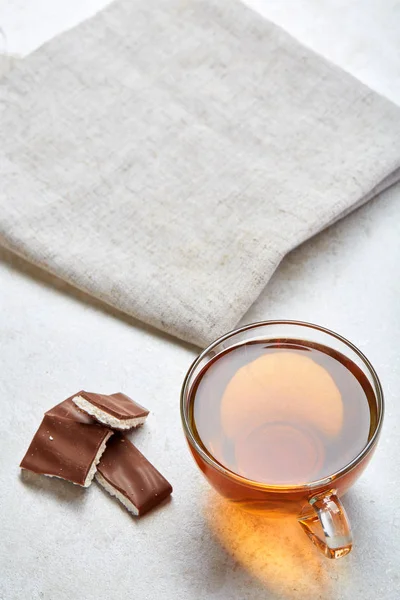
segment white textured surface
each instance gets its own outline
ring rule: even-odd
[[[126,598],[149,600],[159,597],[169,600],[246,599],[397,600],[400,596],[400,521],[399,516],[400,390],[400,189],[392,190],[291,254],[283,263],[263,295],[246,316],[245,322],[266,318],[297,318],[315,321],[339,331],[360,346],[376,366],[386,392],[387,412],[379,449],[364,476],[345,499],[356,542],[352,555],[334,563],[318,555],[295,522],[251,517],[225,504],[209,491],[186,450],[179,422],[179,387],[195,351],[116,314],[3,252],[0,267],[0,401],[2,405],[0,471],[3,489],[0,499],[0,600],[48,600]],[[86,491],[59,480],[19,475],[18,464],[46,408],[82,388],[133,392],[152,411],[145,425],[131,436],[139,448],[172,483],[174,490],[172,501],[137,521],[93,485]],[[381,91],[391,88],[395,101],[399,67],[393,34],[397,23],[394,3],[386,2],[378,15],[378,2],[354,2],[351,9],[331,19],[333,2],[309,2],[298,2],[304,11],[295,13],[294,1],[285,3],[287,12],[275,2],[265,3],[264,10],[272,19],[281,12],[283,25],[293,24],[297,13],[297,32],[304,42],[317,47],[329,22],[335,53],[343,58],[341,65],[356,74],[353,51],[372,30],[368,47],[362,50],[366,66],[365,81]],[[5,7],[20,20],[24,1],[11,5],[0,0],[0,23]],[[25,23],[25,37],[29,39],[34,29],[40,44],[40,24],[33,17]],[[360,18],[347,29],[339,26],[347,13],[354,16],[357,5]],[[380,68],[374,60],[384,48],[390,55]],[[67,3],[79,18],[79,3],[75,0]],[[52,31],[48,22],[44,34]],[[54,34],[61,25],[55,21]]]

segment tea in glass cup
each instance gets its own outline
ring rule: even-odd
[[[216,341],[199,356],[190,368],[182,389],[182,419],[189,447],[198,465],[212,485],[224,496],[250,510],[263,510],[296,514],[302,527],[316,545],[330,558],[337,558],[348,553],[353,545],[347,517],[339,497],[345,493],[365,467],[377,442],[383,415],[383,397],[380,383],[370,363],[350,342],[330,331],[311,324],[289,321],[271,321],[247,326],[230,333]]]

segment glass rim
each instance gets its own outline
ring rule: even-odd
[[[207,346],[196,358],[189,367],[182,385],[180,399],[180,408],[182,424],[187,440],[206,463],[227,477],[247,486],[261,490],[277,492],[290,492],[298,490],[321,488],[349,472],[358,465],[374,446],[382,427],[385,407],[382,387],[378,376],[374,368],[366,356],[351,342],[339,334],[325,327],[304,321],[294,320],[267,320],[248,324],[230,331],[220,337]],[[288,485],[263,483],[244,477],[225,467],[203,449],[194,436],[188,417],[185,400],[188,394],[188,381],[197,366],[213,348],[237,334],[269,325],[294,325],[316,330],[335,338],[354,351],[361,360],[371,376],[375,387],[374,392],[377,401],[378,417],[374,432],[367,444],[353,459],[339,470],[321,479],[299,484]]]

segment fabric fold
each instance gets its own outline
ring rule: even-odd
[[[217,0],[118,0],[93,18],[48,43],[20,63],[0,81],[0,244],[107,303],[147,323],[200,346],[234,327],[262,290],[286,253],[400,179],[400,109],[238,2],[221,3]]]

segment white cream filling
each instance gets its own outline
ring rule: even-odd
[[[116,498],[126,507],[128,511],[132,513],[133,515],[138,516],[139,512],[136,506],[130,501],[118,490],[113,486],[98,472],[96,472],[95,477],[98,483],[112,496]]]
[[[89,487],[97,470],[97,466],[100,461],[101,457],[105,450],[108,439],[113,435],[113,432],[109,432],[103,441],[98,451],[86,477],[83,487]]]
[[[82,485],[65,478],[52,474],[42,473],[38,473],[34,471],[30,471],[30,469],[26,469],[25,467],[21,467],[21,469],[27,471],[36,475],[41,476],[43,475],[50,478],[57,478],[64,481],[68,481],[68,482],[78,486],[80,487],[84,487]]]
[[[147,417],[145,416],[122,420],[115,417],[94,405],[81,396],[77,396],[72,399],[76,406],[94,418],[101,423],[116,429],[130,429],[143,424]]]

